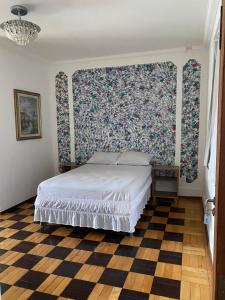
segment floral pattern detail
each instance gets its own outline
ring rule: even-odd
[[[56,76],[56,98],[57,120],[57,124],[58,146],[58,159],[60,163],[62,163],[69,162],[71,159],[70,140],[70,130],[69,111],[68,88],[68,79],[67,75],[63,72],[59,72]]]
[[[111,67],[76,71],[73,75],[72,79],[74,100],[73,102],[75,138],[75,158],[76,162],[81,162],[85,161],[96,151],[111,151],[115,152],[119,151],[132,150],[147,152],[152,155],[152,162],[167,164],[174,164],[175,160],[176,118],[176,101],[177,67],[171,62],[159,63],[118,67]]]
[[[199,133],[199,123],[200,101],[200,85],[201,65],[195,59],[191,59],[183,66],[183,103],[182,112],[181,145],[181,176],[186,176],[186,183],[192,183],[198,176],[198,155]]]

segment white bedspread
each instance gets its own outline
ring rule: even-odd
[[[35,204],[36,207],[42,207],[54,209],[73,210],[73,211],[110,214],[116,214],[129,215],[132,209],[137,205],[138,197],[142,192],[147,183],[150,187],[151,179],[151,166],[145,166],[111,165],[101,165],[87,164],[83,166],[66,173],[56,176],[41,183],[38,188],[37,198]]]

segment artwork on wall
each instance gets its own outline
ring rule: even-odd
[[[164,164],[175,164],[176,116],[176,98],[177,76],[177,67],[171,62],[149,64],[81,70],[75,72],[72,77],[73,93],[74,126],[75,134],[75,156],[76,162],[81,162],[85,161],[96,151],[124,151],[135,150],[151,153],[153,162]]]
[[[16,127],[16,134],[17,140],[21,140],[34,139],[41,138],[41,103],[40,94],[15,89],[14,92],[15,115]]]
[[[198,176],[198,155],[199,133],[199,122],[200,100],[200,84],[201,66],[195,59],[191,59],[183,66],[183,102],[182,107],[181,142],[181,163],[180,167],[181,171],[181,176],[186,176],[186,183],[192,183]]]
[[[56,98],[57,120],[57,126],[58,148],[58,159],[59,163],[71,162],[70,138],[70,131],[69,110],[68,87],[68,79],[67,75],[63,72],[59,72],[56,76],[56,82],[55,80],[56,90]]]

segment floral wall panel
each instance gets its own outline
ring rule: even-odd
[[[118,67],[111,67],[95,69],[79,70],[74,73],[72,78],[74,102],[73,100],[75,139],[75,154],[77,162],[85,161],[96,151],[111,151],[138,150],[150,153],[152,156],[152,161],[164,164],[174,164],[175,160],[176,118],[176,99],[177,67],[171,62],[159,63]]]
[[[60,163],[66,162],[70,162],[71,158],[70,141],[70,131],[69,110],[68,87],[68,79],[67,75],[63,72],[59,72],[56,76],[56,98],[57,120],[57,125],[58,147],[58,159]]]
[[[200,102],[200,84],[201,66],[195,59],[191,59],[183,66],[183,95],[182,118],[181,141],[181,175],[186,177],[186,182],[190,183],[194,181],[198,176],[198,154],[199,132],[199,124]]]

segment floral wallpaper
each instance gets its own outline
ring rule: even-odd
[[[176,116],[176,101],[177,67],[171,62],[149,64],[81,70],[75,72],[72,77],[73,93],[74,100],[73,103],[75,136],[75,160],[78,162],[86,161],[95,151],[112,151],[137,150],[150,153],[152,156],[152,162],[167,164],[175,164]]]
[[[69,162],[70,162],[71,158],[70,145],[70,130],[69,113],[68,90],[68,79],[67,75],[63,72],[59,72],[56,76],[56,82],[55,80],[56,88],[56,98],[57,120],[57,125],[58,147],[58,159],[60,163]]]
[[[192,183],[198,176],[198,154],[199,132],[199,122],[200,100],[200,84],[201,66],[195,59],[191,59],[183,66],[183,97],[182,118],[181,141],[181,176],[186,176],[186,183]]]

